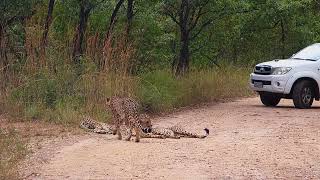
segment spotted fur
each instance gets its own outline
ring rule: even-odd
[[[87,116],[85,116],[81,122],[80,125],[81,128],[87,131],[96,133],[101,134],[113,134],[115,127],[113,125],[105,124],[107,123],[102,123],[98,122],[91,118]]]
[[[122,139],[122,135],[120,129],[120,125],[125,124],[128,128],[128,138],[127,136],[125,140],[130,141],[132,134],[132,130],[136,131],[135,132],[135,141],[138,142],[140,141],[140,135],[141,129],[145,129],[151,127],[151,121],[141,121],[139,116],[140,114],[140,106],[138,102],[131,98],[125,97],[120,97],[114,96],[112,97],[107,99],[106,103],[107,107],[111,110],[113,116],[115,127],[116,127],[114,133],[118,135],[118,139],[120,140]]]
[[[209,129],[205,128],[205,130],[204,128],[205,134],[198,134],[190,132],[186,130],[183,127],[176,125],[169,128],[165,128],[159,127],[153,128],[151,129],[151,133],[157,135],[162,135],[166,137],[167,138],[179,139],[180,137],[197,138],[204,138],[208,136],[209,134]]]
[[[209,129],[205,128],[205,130],[204,128],[205,134],[199,134],[187,131],[182,126],[178,125],[173,126],[168,128],[158,127],[152,127],[150,118],[149,116],[145,114],[141,114],[140,117],[141,121],[149,121],[150,126],[142,132],[142,136],[149,136],[151,135],[156,136],[160,136],[160,138],[168,138],[179,139],[180,137],[197,138],[204,138],[208,136],[209,134]],[[149,133],[144,133],[147,132]]]

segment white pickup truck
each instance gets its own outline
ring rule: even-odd
[[[314,100],[319,101],[320,69],[320,42],[307,47],[291,57],[292,58],[281,60],[279,59],[267,62],[261,63],[255,66],[254,71],[250,76],[250,85],[251,89],[259,93],[262,103],[267,106],[277,106],[281,99],[281,98],[292,99],[296,108],[306,109],[311,107]]]

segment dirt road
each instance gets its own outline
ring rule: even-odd
[[[320,179],[320,108],[316,102],[316,107],[310,110],[298,110],[293,108],[292,102],[288,100],[282,101],[279,108],[267,108],[261,105],[258,98],[250,98],[228,103],[223,103],[191,110],[185,110],[166,117],[162,117],[155,120],[156,125],[167,126],[180,123],[194,131],[208,127],[212,133],[205,139],[182,139],[178,140],[170,139],[142,139],[140,143],[118,141],[115,136],[103,135],[73,136],[58,140],[51,140],[45,143],[42,148],[32,155],[27,162],[29,166],[25,170],[24,174],[29,175],[28,179],[168,179],[295,179]]]

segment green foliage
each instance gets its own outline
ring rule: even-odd
[[[125,33],[127,24],[127,0],[121,7],[117,15],[110,47],[104,48],[104,40],[111,16],[117,1],[85,0],[56,0],[53,12],[53,17],[49,32],[44,65],[39,65],[42,60],[39,46],[47,10],[48,0],[1,0],[0,5],[0,80],[6,79],[3,91],[7,111],[11,111],[27,119],[43,119],[64,124],[72,124],[78,121],[82,114],[90,114],[98,119],[107,121],[111,116],[105,111],[104,100],[107,96],[114,94],[138,97],[146,109],[154,112],[168,111],[181,106],[209,101],[221,98],[238,97],[250,94],[247,87],[247,80],[250,69],[256,63],[277,58],[285,58],[290,56],[298,50],[320,40],[319,6],[315,0],[274,0],[244,1],[228,0],[206,1],[202,0],[190,1],[191,10],[189,20],[189,27],[197,21],[197,15],[201,9],[201,16],[190,34],[191,36],[198,35],[190,40],[190,73],[177,79],[170,74],[172,62],[178,58],[181,39],[179,26],[168,15],[168,10],[178,17],[178,10],[183,0],[174,1],[160,0],[149,1],[143,0],[135,0],[134,7],[134,13],[130,37],[122,38]],[[83,41],[85,49],[80,63],[75,66],[71,58],[76,29],[79,24],[79,13],[80,3],[85,1],[92,9],[89,15],[87,27]],[[108,59],[102,55],[106,49],[114,51]],[[107,65],[113,63],[112,69],[108,71],[103,65]],[[130,46],[131,54],[124,50]],[[206,22],[211,22],[203,28],[202,27]],[[124,43],[118,42],[122,39],[126,39]]]
[[[212,24],[205,28],[198,38],[191,40],[192,66],[199,68],[204,68],[208,66],[213,58],[230,63],[250,66],[254,63],[280,57],[287,57],[303,47],[319,40],[319,16],[317,3],[312,0],[296,0],[292,1],[284,0],[240,1],[231,0],[223,1],[213,1],[209,0],[202,10],[204,14],[200,19],[198,25],[191,34],[196,33],[204,22],[212,19]],[[159,0],[155,1],[135,0],[135,6],[134,27],[132,32],[137,50],[136,63],[137,72],[168,68],[178,52],[180,38],[177,25],[166,16],[163,7],[178,8],[181,1],[167,1]],[[3,0],[0,4],[1,14],[0,23],[3,27],[11,19],[15,20],[10,29],[7,33],[11,34],[12,41],[19,42],[22,47],[25,36],[21,18],[26,18],[32,16],[39,18],[41,24],[45,17],[47,1],[41,0],[34,0],[30,1],[24,0],[15,1]],[[53,22],[50,32],[52,45],[60,51],[70,49],[73,39],[74,31],[77,25],[79,16],[79,0],[61,1],[57,0],[54,9]],[[89,20],[87,35],[92,35],[99,33],[99,43],[102,44],[105,31],[108,26],[109,19],[116,3],[115,1],[108,1],[88,0],[89,4],[94,7],[90,15]],[[126,19],[126,8],[121,8],[117,19],[117,23],[114,34],[121,34],[124,30]],[[192,8],[200,6],[207,1],[191,1]],[[283,30],[282,30],[280,21],[282,22]]]
[[[13,18],[18,18],[27,16],[31,15],[32,11],[31,12],[33,5],[38,1],[34,0],[3,0],[1,1],[0,2],[0,13],[1,11],[0,18],[0,23],[1,25],[5,25],[11,21],[15,19]]]

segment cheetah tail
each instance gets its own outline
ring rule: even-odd
[[[210,134],[210,130],[207,128],[205,128],[204,131],[206,132],[206,136],[208,136]]]

